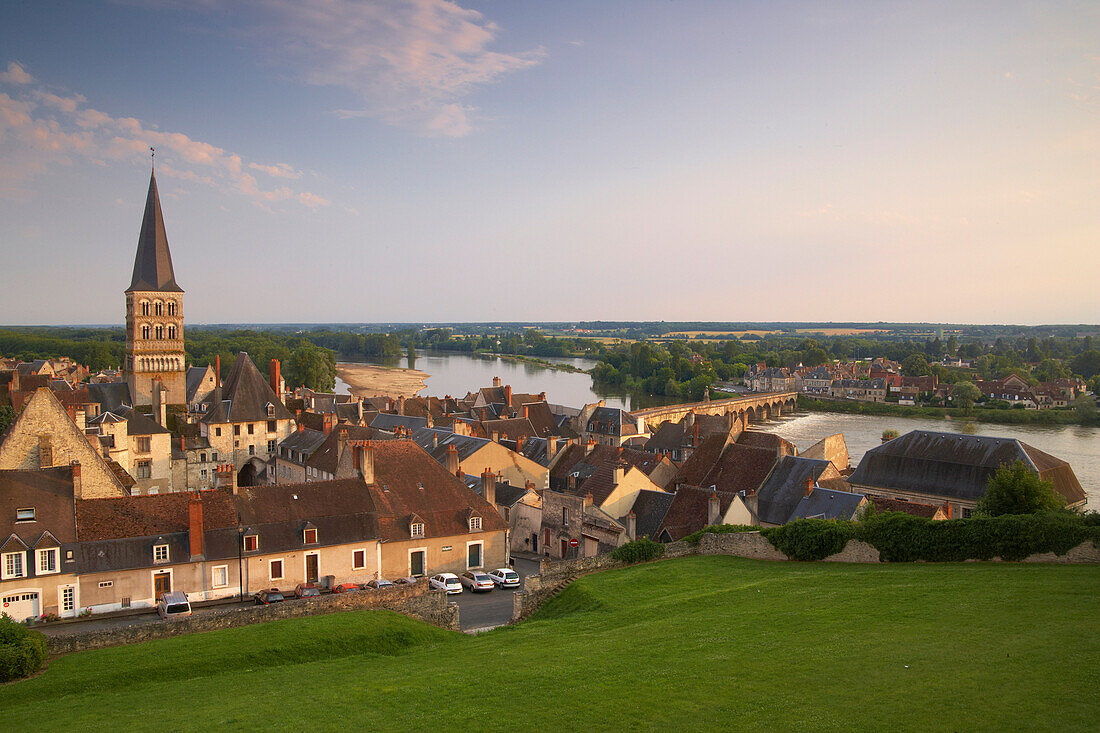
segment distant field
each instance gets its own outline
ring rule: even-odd
[[[44,675],[0,688],[0,705],[8,730],[50,728],[134,730],[224,729],[243,730],[692,730],[707,729],[939,731],[1095,730],[1100,704],[1100,566],[977,564],[866,565],[775,563],[712,555],[671,560],[588,576],[575,583],[526,623],[474,637],[439,630],[388,612],[361,612],[279,622],[71,655],[53,660]]]
[[[692,338],[703,337],[704,340],[718,340],[712,337],[731,335],[739,338],[749,334],[760,336],[783,333],[778,330],[742,330],[740,331],[683,331],[666,334],[665,338]],[[843,336],[876,333],[887,333],[886,329],[829,328],[801,328],[794,331],[798,333],[819,333],[829,336]]]

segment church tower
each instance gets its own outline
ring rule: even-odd
[[[176,284],[154,172],[151,176],[131,283],[125,292],[126,310],[126,358],[124,369],[127,383],[135,406],[152,404],[154,387],[157,381],[168,391],[164,401],[169,404],[186,404],[185,356],[183,330],[183,290]]]

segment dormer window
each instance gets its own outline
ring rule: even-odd
[[[153,545],[153,559],[154,563],[164,563],[169,561],[169,546],[166,544]]]
[[[303,532],[303,540],[305,544],[317,544],[318,540],[318,530],[315,528],[306,528]]]
[[[469,519],[469,531],[482,531],[482,518],[479,516],[471,516]]]
[[[35,521],[35,509],[31,507],[29,508],[18,508],[16,512],[16,522],[22,522]]]
[[[258,535],[253,534],[244,536],[244,550],[247,552],[254,552],[258,550]]]
[[[410,535],[413,537],[425,537],[425,524],[422,522],[413,522],[410,526]]]
[[[267,413],[267,417],[270,418],[274,417],[275,413],[275,408],[272,403],[268,403],[266,406]]]

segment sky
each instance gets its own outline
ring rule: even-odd
[[[154,146],[156,172],[177,281],[186,290],[184,314],[190,323],[548,321],[593,320],[876,321],[1037,324],[1100,322],[1100,4],[1093,2],[780,2],[429,0],[127,0],[95,2],[0,3],[0,324],[122,323]]]

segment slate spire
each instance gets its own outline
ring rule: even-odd
[[[155,172],[151,172],[151,176],[135,261],[131,285],[126,292],[147,291],[184,292],[175,282],[171,257],[163,219],[155,177]]]

